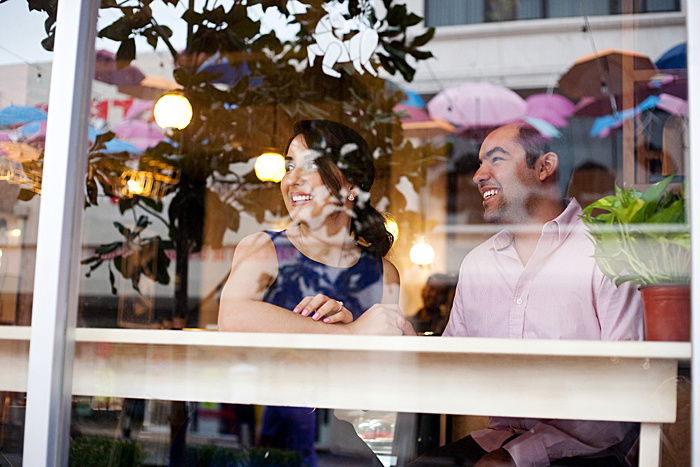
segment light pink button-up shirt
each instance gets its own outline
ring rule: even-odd
[[[593,259],[594,245],[579,217],[582,208],[573,199],[557,218],[544,224],[538,244],[527,264],[523,265],[515,249],[513,235],[505,229],[471,251],[463,261],[451,315],[444,336],[553,339],[638,340],[642,337],[642,306],[640,296],[634,285],[626,283],[617,288],[600,270]],[[491,418],[489,428],[472,434],[473,438],[487,451],[497,449],[514,434],[521,433],[518,437],[504,445],[519,466],[548,465],[551,459],[598,454],[628,437],[635,425],[623,423],[499,418]],[[518,385],[517,381],[503,382]]]

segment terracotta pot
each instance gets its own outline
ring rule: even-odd
[[[645,339],[651,341],[690,341],[690,285],[651,285],[640,288],[644,305]]]

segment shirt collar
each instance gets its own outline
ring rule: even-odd
[[[562,242],[569,234],[577,222],[582,211],[580,204],[572,197],[567,203],[566,207],[560,215],[544,224],[542,228],[542,234],[548,233],[553,235],[558,242]],[[514,240],[514,236],[512,232],[507,229],[498,232],[493,238],[493,248],[497,250],[503,250],[512,244]]]

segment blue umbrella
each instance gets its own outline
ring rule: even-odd
[[[421,96],[415,92],[404,89],[401,90],[408,97],[400,104],[410,107],[425,108],[426,106],[425,102]]]
[[[685,42],[677,45],[666,51],[656,62],[656,67],[661,70],[666,70],[687,69],[687,43]]]
[[[240,81],[243,77],[251,75],[250,69],[247,63],[243,61],[237,64],[231,64],[228,59],[217,52],[208,59],[198,68],[197,72],[205,72],[218,75],[208,82],[215,84],[224,84],[233,86]],[[250,84],[255,87],[263,81],[259,78],[252,78]]]
[[[112,139],[112,140],[105,142],[105,151],[109,153],[125,152],[132,153],[139,153],[143,152],[142,150],[128,142],[122,140],[116,139]]]
[[[46,120],[48,116],[46,112],[38,108],[30,106],[25,106],[11,105],[0,110],[0,126],[6,126],[23,124],[31,122]]]
[[[617,114],[600,117],[595,120],[590,131],[590,136],[605,137],[610,133],[610,130],[620,125],[625,120],[633,117],[646,110],[654,109],[660,101],[659,96],[650,96],[634,108],[626,109],[617,113]]]

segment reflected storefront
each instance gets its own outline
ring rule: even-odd
[[[0,459],[9,465],[474,465],[691,465],[691,296],[697,289],[692,269],[697,139],[696,49],[700,43],[700,11],[692,1],[524,1],[382,0],[179,2],[1,3],[0,65],[0,358],[8,370],[0,379]],[[14,30],[12,16],[26,21],[25,31]]]

